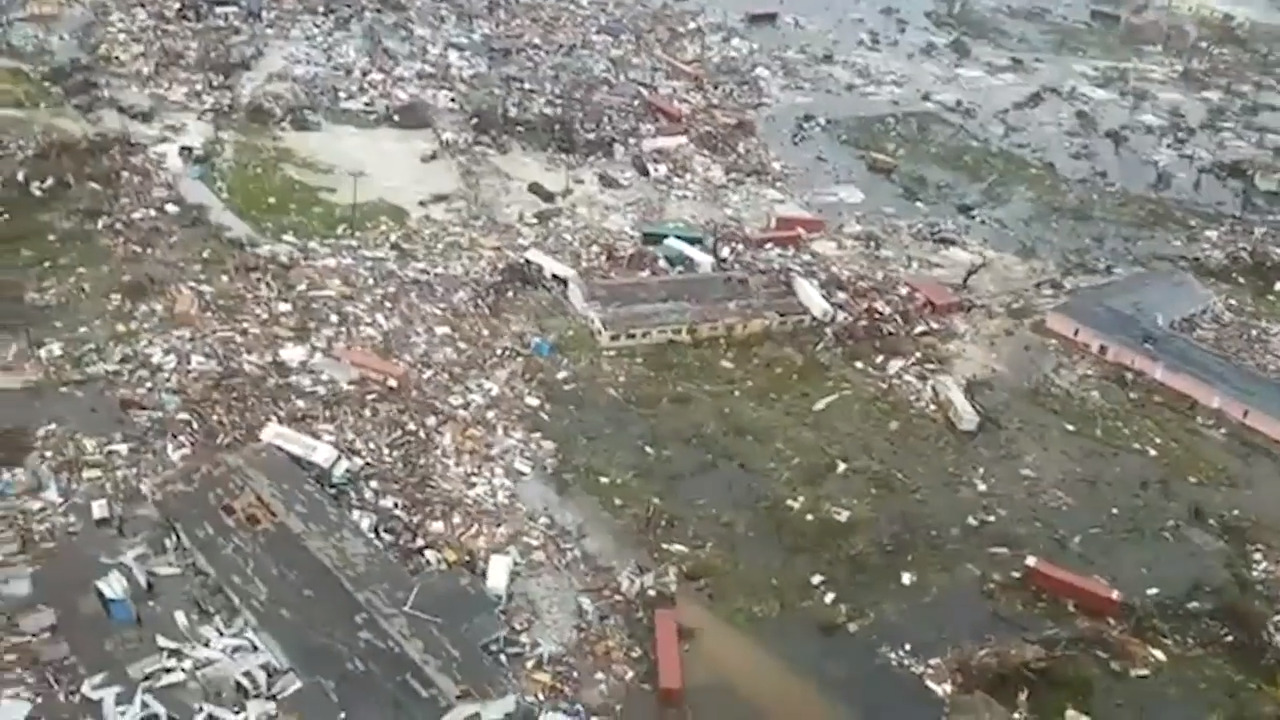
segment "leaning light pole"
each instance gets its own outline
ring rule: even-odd
[[[350,207],[350,216],[349,223],[353,235],[357,228],[358,188],[359,179],[366,174],[361,170],[348,170],[347,173],[352,179],[352,193]]]

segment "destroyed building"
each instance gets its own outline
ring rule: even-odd
[[[31,386],[41,378],[40,366],[32,358],[27,332],[21,328],[7,328],[0,325],[0,389],[13,390]]]
[[[40,377],[40,370],[31,353],[31,328],[39,321],[40,312],[26,303],[25,294],[26,284],[20,279],[0,276],[0,389],[19,389],[35,383]]]
[[[1146,271],[1079,292],[1046,314],[1045,327],[1109,362],[1141,372],[1168,387],[1274,439],[1280,440],[1280,384],[1171,329],[1174,324],[1207,308],[1216,300],[1211,292],[1188,273]]]
[[[464,698],[493,699],[508,696],[513,689],[507,671],[480,648],[504,631],[495,600],[486,594],[477,579],[461,571],[431,571],[415,577],[367,538],[355,522],[299,467],[275,449],[259,445],[180,472],[167,481],[158,507],[207,571],[229,590],[236,601],[307,687],[324,690],[297,693],[288,710],[305,717],[349,717],[408,718],[443,717]]]
[[[582,307],[601,347],[631,346],[753,334],[776,329],[792,329],[813,324],[813,317],[788,284],[742,273],[722,272],[587,281],[585,285]]]

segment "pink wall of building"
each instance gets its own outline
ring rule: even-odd
[[[1144,352],[1119,344],[1114,340],[1077,323],[1064,315],[1051,311],[1045,317],[1045,324],[1048,329],[1111,363],[1129,368],[1148,376],[1212,409],[1220,411],[1232,419],[1248,426],[1280,442],[1280,419],[1274,418],[1259,410],[1221,395],[1218,390],[1189,375],[1168,369],[1158,360]]]

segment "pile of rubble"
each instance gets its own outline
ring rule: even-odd
[[[162,651],[135,662],[128,670],[130,678],[137,683],[131,695],[119,684],[105,685],[107,672],[98,673],[85,679],[79,689],[80,695],[88,701],[100,703],[102,718],[127,717],[169,717],[169,713],[151,691],[173,686],[195,679],[206,689],[217,684],[223,685],[222,695],[243,698],[242,707],[234,710],[204,702],[196,704],[196,720],[259,720],[277,716],[277,702],[297,691],[303,685],[296,674],[283,664],[252,630],[241,624],[227,626],[220,623],[192,626],[185,616],[177,616],[178,625],[188,633],[178,641],[157,634],[156,642]],[[127,706],[122,708],[122,695],[130,696]]]
[[[176,105],[223,113],[240,112],[257,121],[312,127],[327,117],[357,117],[411,129],[434,127],[490,143],[517,140],[524,145],[578,155],[609,155],[654,130],[650,117],[679,125],[686,115],[699,115],[691,136],[722,151],[736,148],[732,130],[743,126],[739,108],[754,106],[766,96],[769,76],[751,47],[729,28],[686,11],[663,11],[623,4],[561,3],[533,9],[519,3],[477,2],[386,11],[376,3],[356,3],[325,9],[305,3],[287,3],[264,8],[259,23],[220,13],[191,13],[200,2],[146,6],[119,6],[100,16],[94,45],[97,61],[135,82],[134,88],[107,87],[108,95],[147,93]],[[699,86],[709,73],[733,80]],[[696,54],[707,67],[694,66],[677,58]],[[768,170],[759,156],[748,165]]]
[[[369,537],[414,570],[463,567],[504,600],[509,631],[485,649],[518,670],[528,695],[574,710],[606,707],[637,682],[641,666],[630,633],[637,590],[550,518],[530,512],[527,494],[553,472],[557,448],[524,422],[545,405],[530,377],[558,359],[529,357],[539,330],[529,319],[494,312],[494,298],[512,295],[501,274],[515,254],[478,238],[547,249],[584,274],[621,274],[618,257],[632,257],[636,239],[618,227],[667,203],[642,193],[611,226],[591,212],[546,214],[519,228],[469,214],[444,234],[436,227],[374,228],[347,238],[240,238],[232,244],[185,205],[167,149],[114,139],[69,147],[46,141],[8,154],[6,184],[35,198],[56,189],[86,193],[67,200],[91,217],[111,263],[77,270],[78,283],[57,275],[35,289],[34,299],[53,310],[86,309],[32,348],[51,381],[107,385],[121,428],[88,435],[52,427],[39,435],[38,455],[70,495],[131,493],[178,464],[260,441],[263,428],[279,423],[333,447],[357,469],[319,478]],[[684,12],[585,2],[542,4],[493,2],[423,6],[406,15],[360,4],[320,9],[293,2],[262,8],[261,19],[193,12],[190,4],[109,4],[91,25],[83,61],[62,89],[81,110],[123,114],[138,137],[173,144],[160,119],[168,110],[306,129],[337,118],[409,129],[434,128],[448,152],[488,154],[514,143],[559,154],[571,165],[593,156],[613,162],[597,176],[600,187],[623,189],[646,177],[667,195],[724,209],[741,225],[759,224],[783,177],[743,114],[769,98],[779,73],[731,30]],[[813,277],[840,314],[827,343],[882,339],[874,366],[924,399],[939,365],[919,349],[920,338],[945,336],[950,321],[931,313],[898,274],[839,268],[815,249],[764,246],[733,253],[731,268],[764,275]],[[154,710],[150,691],[202,673],[231,677],[249,699],[240,712],[266,714],[294,685],[245,628],[215,625],[192,627],[137,670],[135,691],[86,679],[80,695],[100,704]],[[74,174],[87,153],[103,172]]]
[[[1228,296],[1222,298],[1207,310],[1182,320],[1175,324],[1174,329],[1210,348],[1214,349],[1240,363],[1250,366],[1266,375],[1275,376],[1280,374],[1280,329],[1255,307]]]

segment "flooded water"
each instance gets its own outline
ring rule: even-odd
[[[690,590],[684,612],[695,631],[690,650],[691,705],[741,717],[938,718],[944,705],[914,674],[890,661],[896,654],[922,661],[991,638],[1015,638],[1043,632],[1069,618],[1058,609],[995,602],[985,586],[990,577],[1015,570],[1023,552],[1041,553],[1080,571],[1100,573],[1131,597],[1144,598],[1152,588],[1173,603],[1204,597],[1204,588],[1230,587],[1225,544],[1197,541],[1217,529],[1190,521],[1269,501],[1277,461],[1269,448],[1210,435],[1172,408],[1145,406],[1140,412],[1122,392],[1083,407],[1053,392],[993,386],[975,394],[992,424],[973,440],[955,435],[939,420],[902,405],[845,361],[816,360],[805,342],[658,348],[602,356],[561,334],[562,366],[574,368],[568,388],[547,368],[549,416],[543,431],[561,447],[560,490],[596,501],[625,529],[605,536],[635,538],[659,557],[685,566]],[[1147,716],[1200,720],[1237,687],[1230,674],[1209,676],[1202,663],[1161,669],[1158,677],[1140,681],[1112,672],[1101,659],[1090,663],[1069,691],[1041,690],[1032,698],[1039,717],[1058,717],[1070,705],[1101,719]],[[811,409],[816,400],[838,390],[847,394],[819,414]]]
[[[825,692],[814,679],[776,655],[759,640],[716,615],[701,598],[685,592],[676,599],[680,620],[689,637],[685,677],[688,688],[690,720],[731,717],[747,720],[859,720],[861,715],[827,699]],[[592,554],[622,567],[635,559],[650,564],[652,560],[633,534],[607,514],[595,498],[569,487],[556,488],[549,478],[535,476],[517,486],[523,504],[534,511],[554,518],[559,525],[581,536]],[[641,692],[628,705],[626,718],[653,718],[655,710],[651,693]]]
[[[1230,9],[1255,20],[1244,29],[1203,18],[1213,2],[1189,2],[1197,14],[1158,15],[1165,28],[1191,27],[1198,37],[1247,59],[1228,68],[1208,67],[1204,51],[1169,45],[1152,44],[1150,34],[1090,21],[1090,3],[909,2],[892,4],[806,0],[786,6],[800,21],[745,31],[771,50],[809,59],[795,78],[776,78],[774,102],[765,110],[762,125],[780,155],[797,171],[796,184],[825,214],[848,217],[857,212],[888,212],[905,217],[952,220],[1002,250],[1055,258],[1140,258],[1177,252],[1178,241],[1200,223],[1237,214],[1266,220],[1280,210],[1275,195],[1254,188],[1250,169],[1256,161],[1272,166],[1270,149],[1280,145],[1280,118],[1249,104],[1238,88],[1268,88],[1267,77],[1280,60],[1270,55],[1280,31],[1264,23],[1277,15],[1275,6],[1263,0]],[[867,150],[897,158],[898,170],[889,177],[865,165]],[[827,187],[856,185],[860,202],[830,202]],[[731,17],[755,8],[744,0],[719,0],[712,9]]]
[[[684,596],[678,603],[680,621],[693,635],[687,655],[688,671],[687,680],[694,695],[704,688],[726,688],[745,704],[753,716],[765,720],[855,720],[862,715],[850,713],[829,702],[815,681],[798,674],[792,667],[769,652],[753,639],[714,614],[698,599]],[[692,717],[696,719],[720,717],[725,710],[716,699],[716,706],[703,709],[693,707]]]

